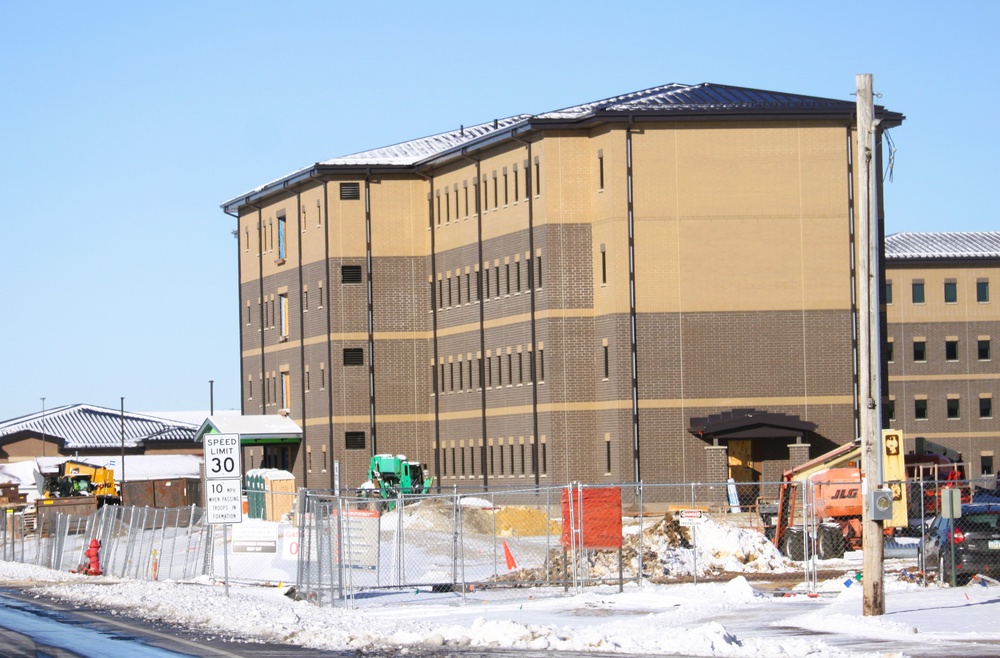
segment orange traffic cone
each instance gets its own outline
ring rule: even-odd
[[[502,543],[506,564],[508,570],[513,570],[518,568],[516,561],[505,539]]]

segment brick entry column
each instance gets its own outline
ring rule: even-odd
[[[788,444],[789,454],[789,467],[794,468],[810,460],[810,450],[811,444],[801,443]]]
[[[726,483],[729,476],[728,453],[728,446],[706,446],[706,483]],[[707,488],[700,488],[697,492],[697,502],[700,504],[704,503],[714,505],[728,505],[727,491],[725,487],[713,487],[710,492]]]

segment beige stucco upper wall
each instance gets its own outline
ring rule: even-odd
[[[952,262],[943,267],[886,265],[886,281],[892,283],[893,304],[887,304],[887,320],[891,323],[972,322],[995,322],[1000,315],[998,308],[1000,300],[1000,267]],[[990,282],[990,301],[985,303],[977,302],[976,285],[981,278]],[[944,298],[945,281],[954,281],[956,285],[957,303],[945,303]],[[912,285],[916,280],[924,283],[924,304],[913,304]]]

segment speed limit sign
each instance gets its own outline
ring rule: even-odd
[[[240,439],[238,434],[205,434],[204,439],[205,471],[207,480],[217,479],[242,478]]]

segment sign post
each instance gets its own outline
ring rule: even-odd
[[[241,457],[242,453],[239,434],[204,434],[203,446],[205,463],[205,481],[206,518],[209,525],[223,525],[224,584],[226,596],[229,597],[228,584],[228,571],[227,528],[229,523],[242,523],[242,470]]]

